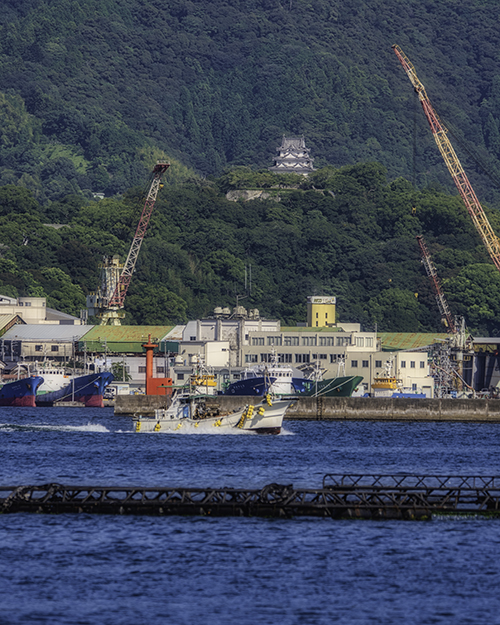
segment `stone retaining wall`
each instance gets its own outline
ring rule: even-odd
[[[396,420],[419,421],[481,421],[500,422],[500,400],[438,399],[384,398],[321,398],[321,399],[301,397],[295,400],[287,412],[285,419],[336,420]],[[120,395],[116,397],[115,414],[131,415],[135,414],[152,415],[155,408],[167,407],[168,397],[136,395]],[[257,397],[216,396],[207,398],[207,403],[219,403],[226,410],[234,410],[247,403],[257,404],[263,401]]]

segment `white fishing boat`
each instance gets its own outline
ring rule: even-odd
[[[292,401],[288,400],[281,400],[275,401],[268,395],[255,405],[249,404],[232,411],[224,411],[219,404],[208,403],[204,397],[198,396],[179,395],[174,397],[170,406],[165,409],[156,409],[154,416],[134,416],[134,431],[142,433],[154,432],[185,433],[222,433],[231,430],[235,432],[252,432],[270,434],[278,434],[281,430],[283,418]]]

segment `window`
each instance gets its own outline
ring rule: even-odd
[[[177,379],[181,381],[184,380],[184,373],[180,373],[177,375]],[[144,374],[145,372],[145,367],[139,367],[139,373],[143,372]],[[144,369],[144,371],[141,371],[141,369]]]
[[[420,368],[423,369],[425,368],[425,363],[424,361],[420,361]]]
[[[358,361],[356,360],[352,360],[351,363],[352,368],[357,368],[358,366]]]
[[[381,368],[382,366],[382,361],[380,360],[376,360],[375,363],[375,368]]]
[[[249,354],[245,355],[245,362],[248,363],[257,363],[258,361],[258,359],[257,354]]]
[[[362,363],[362,367],[364,368],[368,368],[369,366],[369,361],[367,360],[363,360]]]
[[[350,337],[337,337],[337,346],[346,346],[351,344],[351,342]]]
[[[138,368],[138,372],[141,373],[146,373],[146,366],[139,366]],[[182,378],[180,376],[184,374],[179,374],[178,378],[180,379],[183,379],[183,377]]]
[[[316,311],[316,319],[318,319],[319,315],[318,311],[317,313]]]
[[[282,338],[281,336],[277,336],[271,337],[273,336],[268,336],[267,339],[267,344],[270,346],[281,346],[282,344]]]
[[[371,337],[365,337],[366,347],[373,347],[373,338]]]
[[[59,346],[55,345],[52,345],[51,347],[51,351],[54,352],[58,352],[59,350]]]
[[[310,361],[310,355],[308,354],[295,354],[295,363],[309,363]]]
[[[292,361],[292,354],[285,353],[281,353],[279,354],[278,355],[278,363],[291,363]]]
[[[36,352],[40,352],[44,350],[43,349],[42,345],[35,345],[35,350]]]
[[[334,346],[335,342],[334,344],[335,338],[333,337],[320,337],[319,342],[320,346]]]
[[[302,345],[305,346],[316,346],[317,342],[317,340],[316,336],[311,336],[307,337],[302,337]]]
[[[196,336],[190,336],[190,341],[196,341]]]
[[[330,354],[330,363],[336,363],[338,358],[338,355],[336,354]]]
[[[415,368],[415,361],[410,361],[410,368]]]
[[[25,306],[29,307],[33,304],[31,302],[25,302]]]
[[[322,360],[326,360],[328,356],[327,354],[321,353],[323,354],[319,354],[319,359]]]
[[[158,373],[165,373],[165,367],[163,366],[157,366],[156,371]]]
[[[355,342],[356,340],[356,346],[359,347],[364,347],[364,337],[356,337]]]
[[[401,368],[406,368],[406,361],[401,361]]]
[[[415,383],[413,384],[412,385],[412,391],[417,391],[417,384]]]
[[[263,346],[264,344],[264,337],[252,337],[252,345],[255,346]]]
[[[286,336],[284,339],[284,345],[287,346],[298,346],[299,344],[299,337],[297,336]]]

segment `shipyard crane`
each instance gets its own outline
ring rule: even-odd
[[[493,230],[479,201],[468,179],[447,135],[448,130],[439,119],[430,102],[424,86],[418,78],[414,66],[398,45],[392,45],[394,50],[410,80],[418,96],[436,142],[441,154],[476,228],[479,233],[488,252],[496,267],[500,271],[500,242]]]
[[[125,298],[132,278],[139,253],[149,222],[161,184],[162,177],[169,167],[169,163],[158,161],[152,172],[153,177],[137,228],[125,264],[121,266],[118,256],[105,257],[101,270],[101,284],[97,291],[87,296],[87,308],[90,315],[95,315],[101,319],[101,325],[121,325],[121,319],[126,315],[123,311]]]
[[[439,281],[436,269],[422,235],[416,237],[421,253],[421,257],[427,274],[431,281],[441,318],[450,336],[444,343],[435,346],[432,352],[432,368],[437,394],[441,397],[443,393],[447,393],[455,387],[466,387],[473,390],[464,379],[464,357],[472,352],[471,338],[467,330],[464,316],[452,316]]]
[[[456,334],[458,330],[454,318],[451,313],[444,295],[441,288],[436,269],[433,262],[422,235],[418,235],[416,238],[421,252],[422,262],[425,268],[427,274],[431,281],[442,322],[443,322],[449,333]]]

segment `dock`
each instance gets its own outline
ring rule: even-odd
[[[337,519],[391,519],[428,520],[437,515],[467,515],[500,517],[500,477],[471,476],[326,474],[319,489],[295,488],[291,485],[272,483],[258,489],[232,488],[200,488],[117,486],[88,486],[64,485],[56,483],[40,485],[0,486],[0,512],[4,514],[25,512],[54,514],[71,513],[137,515],[233,516],[279,518],[314,517]]]
[[[346,398],[324,397],[296,397],[287,412],[284,419],[333,421],[338,420],[411,421],[444,421],[489,422],[500,423],[500,400],[488,399],[372,398],[356,397]],[[128,416],[139,414],[145,416],[153,416],[155,408],[168,407],[169,398],[158,396],[124,396],[117,396],[114,408],[114,414]],[[260,403],[263,398],[254,396],[207,396],[207,404],[219,404],[225,410],[230,411],[238,408],[242,405]]]

